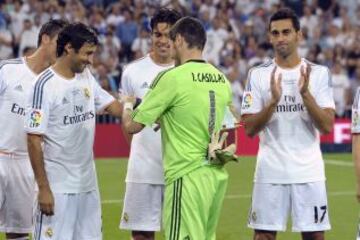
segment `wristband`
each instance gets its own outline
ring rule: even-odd
[[[133,109],[134,105],[130,102],[125,102],[124,106],[124,110],[129,110],[133,111]]]

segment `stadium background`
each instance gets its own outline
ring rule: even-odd
[[[239,110],[248,69],[270,59],[273,53],[266,36],[267,22],[270,15],[280,7],[287,6],[295,10],[300,17],[304,38],[299,47],[300,54],[311,61],[328,66],[331,70],[337,113],[337,121],[332,134],[323,137],[322,149],[328,152],[347,152],[351,151],[350,140],[350,125],[351,105],[355,90],[360,84],[360,0],[285,0],[261,0],[257,1],[245,0],[122,0],[118,1],[110,0],[0,0],[0,59],[6,59],[30,54],[36,47],[37,35],[42,24],[51,18],[63,18],[71,21],[81,21],[93,27],[99,33],[100,43],[92,69],[101,86],[113,95],[117,97],[123,67],[132,60],[140,57],[151,51],[149,21],[151,16],[159,6],[172,7],[186,15],[194,16],[200,19],[207,30],[208,40],[203,56],[222,70],[231,82],[233,90],[235,107]],[[330,207],[333,230],[328,233],[328,239],[354,239],[357,223],[358,205],[355,200],[355,182],[350,154],[326,154],[326,162]],[[245,227],[251,191],[254,166],[254,157],[242,157],[242,163],[229,165],[230,183],[218,232],[218,239],[251,239],[251,231]],[[119,161],[119,157],[96,162],[103,202],[104,222],[104,240],[129,239],[128,233],[118,230],[117,226],[120,218],[126,168],[126,161]],[[100,115],[97,119],[98,125],[95,152],[98,156],[111,156],[111,152],[118,156],[127,156],[128,147],[122,138],[117,121],[106,115]],[[251,143],[252,153],[238,150],[241,155],[254,153],[256,149],[256,140],[248,140],[239,129],[239,144]],[[295,234],[279,234],[279,239],[300,239]]]

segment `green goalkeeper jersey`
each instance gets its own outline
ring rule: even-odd
[[[167,185],[168,184],[199,167],[207,163],[207,151],[211,134],[215,131],[220,130],[226,108],[231,102],[232,94],[230,85],[224,74],[210,64],[200,60],[191,60],[181,65],[160,73],[151,84],[150,89],[140,105],[133,113],[133,120],[148,126],[159,120],[161,128],[165,179]]]

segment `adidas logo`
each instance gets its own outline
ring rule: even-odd
[[[64,97],[62,100],[62,104],[66,104],[70,102]]]
[[[17,85],[14,89],[17,91],[23,92],[23,87],[21,85]]]
[[[149,88],[149,86],[147,82],[144,82],[141,87],[142,88]]]

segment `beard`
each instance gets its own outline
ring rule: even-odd
[[[286,58],[293,52],[291,48],[289,47],[278,47],[276,50],[276,54],[283,58]]]

